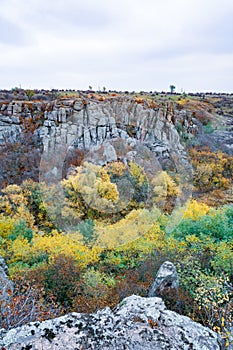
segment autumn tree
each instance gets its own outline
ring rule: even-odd
[[[102,213],[111,212],[118,200],[119,196],[116,184],[112,183],[106,170],[100,166],[89,163],[84,163],[82,167],[77,167],[77,174],[70,176],[67,180],[63,180],[63,184],[67,200],[67,204],[73,213],[74,216],[77,216],[83,219],[91,217],[98,217]]]

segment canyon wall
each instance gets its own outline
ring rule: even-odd
[[[152,102],[144,101],[139,102],[134,98],[121,97],[107,98],[102,101],[85,97],[72,99],[66,98],[48,102],[12,101],[8,103],[2,103],[0,107],[0,144],[5,147],[11,145],[15,145],[12,152],[17,151],[19,155],[19,159],[15,155],[9,165],[5,158],[0,160],[3,171],[2,181],[9,176],[9,169],[22,162],[19,160],[23,153],[24,163],[24,175],[19,177],[23,179],[29,177],[34,170],[33,179],[51,177],[51,171],[56,180],[64,177],[64,163],[67,170],[71,164],[77,165],[72,154],[80,150],[80,157],[87,160],[94,159],[97,163],[102,164],[115,160],[125,161],[143,157],[142,153],[149,152],[154,157],[168,166],[173,167],[179,166],[184,167],[188,164],[186,152],[181,144],[179,135],[176,126],[176,120],[181,121],[196,132],[198,126],[193,123],[187,124],[187,118],[175,112],[172,104],[166,104],[159,106]],[[11,158],[11,153],[6,149],[7,157]],[[15,177],[17,177],[17,169],[15,169]],[[18,165],[23,168],[23,164]]]

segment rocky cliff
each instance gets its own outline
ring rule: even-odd
[[[21,174],[20,178],[31,177],[32,169],[36,168],[33,178],[39,177],[42,154],[43,175],[51,176],[51,172],[59,180],[64,174],[64,162],[69,168],[69,158],[74,158],[71,154],[78,150],[81,159],[87,157],[87,153],[91,151],[97,163],[105,163],[113,160],[137,157],[139,152],[143,153],[141,146],[150,151],[153,155],[174,167],[174,163],[180,162],[183,167],[185,163],[186,155],[175,125],[175,112],[171,104],[165,104],[161,106],[154,103],[126,97],[110,97],[103,100],[99,100],[81,96],[80,98],[70,99],[66,98],[48,102],[13,101],[1,103],[0,120],[0,144],[5,147],[15,143],[14,151],[24,153],[24,165],[17,160],[25,176]],[[3,170],[2,181],[8,177],[11,163],[1,160],[1,166]],[[11,158],[11,153],[8,148],[7,157]],[[197,125],[193,125],[193,130],[198,129]],[[30,163],[31,169],[27,168]],[[17,170],[14,175],[17,177]],[[35,159],[33,163],[31,158]]]
[[[46,99],[32,101],[7,99],[0,101],[0,143],[3,149],[0,164],[2,172],[0,181],[2,185],[9,183],[17,183],[26,178],[31,178],[35,180],[55,177],[55,182],[65,176],[70,165],[78,165],[85,159],[102,164],[116,159],[125,160],[137,157],[139,153],[148,152],[158,159],[162,167],[180,168],[186,168],[188,163],[187,157],[181,140],[195,145],[202,144],[209,146],[214,150],[220,149],[232,154],[232,130],[233,118],[231,113],[231,98],[210,97],[211,99],[203,102],[198,96],[192,100],[187,99],[184,104],[182,99],[174,102],[168,98],[157,100],[121,95],[103,97],[93,94],[85,94],[81,93],[75,96],[60,98],[50,101]]]

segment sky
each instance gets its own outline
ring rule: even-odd
[[[168,91],[171,84],[176,86],[176,92],[233,92],[233,0],[114,0],[0,0],[0,89],[10,89],[14,87],[30,88],[61,89],[88,89],[89,85],[95,90],[100,89],[128,91]]]

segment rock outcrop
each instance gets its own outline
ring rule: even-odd
[[[157,273],[154,281],[149,291],[148,296],[149,297],[161,296],[165,291],[165,293],[169,292],[169,290],[173,289],[178,289],[178,283],[179,285],[178,279],[178,275],[175,267],[173,263],[167,261],[162,264]]]
[[[110,161],[130,157],[133,153],[137,157],[140,145],[147,149],[161,161],[171,162],[174,169],[178,162],[183,169],[188,164],[186,160],[187,156],[181,143],[174,121],[174,111],[169,105],[159,106],[155,104],[151,105],[146,101],[138,103],[137,99],[119,96],[106,98],[103,102],[85,97],[73,99],[61,99],[50,102],[46,101],[33,102],[29,101],[13,101],[0,104],[0,144],[13,143],[17,141],[21,142],[23,135],[34,127],[33,134],[33,142],[38,144],[33,146],[42,152],[42,160],[38,164],[38,169],[43,163],[42,181],[47,173],[49,177],[51,172],[56,173],[55,180],[61,179],[64,174],[62,167],[70,151],[79,149],[86,154],[90,151],[96,153],[97,163],[102,164]],[[118,141],[124,144],[124,155],[119,154]],[[4,173],[4,162],[2,168]]]
[[[123,140],[135,139],[150,149],[158,156],[163,158],[170,157],[173,151],[184,156],[184,150],[180,141],[180,135],[184,138],[201,135],[201,142],[213,143],[213,139],[220,147],[232,152],[232,114],[226,114],[221,110],[219,116],[217,104],[212,116],[207,110],[211,105],[201,103],[196,100],[196,110],[195,103],[182,109],[180,105],[167,100],[158,102],[151,100],[134,98],[126,95],[109,96],[102,98],[96,98],[87,94],[80,94],[80,96],[55,99],[48,101],[44,93],[44,99],[35,101],[28,101],[24,93],[25,101],[20,100],[18,95],[9,95],[10,99],[0,101],[0,144],[7,142],[14,142],[19,139],[25,129],[28,119],[33,121],[37,129],[35,133],[42,142],[45,151],[57,152],[60,146],[68,148],[73,147],[84,150],[98,147],[106,141],[118,138]],[[218,123],[221,123],[221,129],[217,128],[213,134],[207,135],[203,133],[203,126],[201,121],[206,122],[212,118]]]
[[[3,258],[0,255],[0,325],[1,323],[1,318],[5,316],[3,316],[5,311],[6,305],[10,300],[12,296],[13,292],[13,284],[8,277],[8,268]]]
[[[12,281],[8,278],[8,268],[3,258],[0,255],[0,302],[5,301],[6,301],[10,294],[12,294],[13,289],[13,285]]]
[[[170,149],[179,150],[183,149],[179,141],[179,136],[172,122],[172,111],[160,107],[152,108],[144,104],[139,104],[135,99],[119,97],[117,98],[109,98],[104,101],[95,101],[86,98],[57,100],[53,102],[36,102],[32,103],[19,101],[2,104],[0,114],[0,142],[11,141],[15,140],[22,131],[22,127],[23,121],[29,118],[35,119],[39,116],[43,122],[38,131],[43,141],[44,148],[53,147],[60,144],[69,146],[74,145],[79,148],[86,149],[101,144],[106,140],[118,137],[125,139],[129,137],[135,138],[146,144],[159,154],[165,153]]]
[[[140,350],[184,350],[188,349],[199,350],[216,350],[220,349],[218,342],[217,334],[188,318],[171,311],[167,310],[161,298],[143,298],[139,296],[133,295],[124,299],[117,308],[113,311],[107,308],[91,315],[86,314],[72,313],[55,319],[42,322],[35,322],[9,331],[1,330],[0,335],[0,345],[3,349],[12,350],[23,350],[27,349],[38,350],[44,349],[49,350],[55,349],[60,350],[88,349],[99,350],[119,350],[123,349]]]

